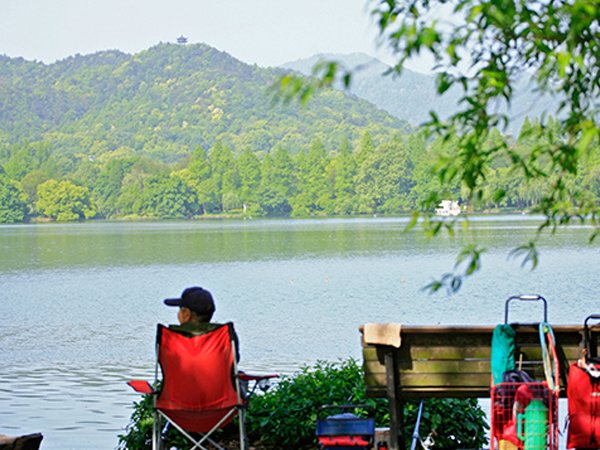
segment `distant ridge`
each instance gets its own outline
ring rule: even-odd
[[[362,53],[353,54],[321,54],[308,58],[284,63],[279,67],[307,75],[312,74],[312,68],[319,60],[331,60],[339,62],[347,69],[356,68],[350,88],[351,93],[372,103],[400,119],[405,120],[415,127],[430,119],[429,111],[433,110],[442,118],[447,118],[457,110],[462,93],[457,89],[452,89],[442,96],[436,96],[435,76],[418,73],[405,68],[401,76],[385,75],[391,67],[377,59]],[[548,96],[534,92],[532,85],[525,80],[517,84],[509,116],[512,122],[507,131],[514,134],[518,134],[526,116],[531,119],[556,113],[558,101]]]

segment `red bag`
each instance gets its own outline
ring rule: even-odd
[[[570,365],[567,390],[569,417],[567,444],[567,449],[600,449],[600,368],[581,361]]]

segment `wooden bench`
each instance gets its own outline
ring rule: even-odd
[[[388,398],[390,414],[390,450],[404,449],[403,414],[403,398],[485,398],[490,396],[491,376],[491,343],[494,326],[401,326],[401,344],[399,348],[388,345],[370,345],[365,343],[364,327],[360,327],[362,337],[364,364],[364,378],[367,396]],[[511,324],[516,332],[516,360],[522,362],[522,368],[535,379],[544,379],[543,367],[538,324]],[[570,364],[581,358],[583,347],[583,326],[560,325],[552,327],[555,336],[560,367],[561,396],[565,396],[568,370]],[[597,352],[600,335],[600,327],[595,326],[590,329],[592,338],[592,350]]]

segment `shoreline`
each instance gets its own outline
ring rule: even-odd
[[[107,218],[98,218],[76,221],[57,221],[51,218],[43,217],[37,217],[25,222],[20,222],[1,225],[52,224],[85,223],[116,222],[166,222],[183,221],[187,222],[211,220],[238,220],[271,219],[292,219],[296,220],[321,218],[322,219],[338,219],[391,218],[411,218],[412,214],[411,211],[403,214],[387,214],[381,213],[350,215],[339,215],[313,214],[302,216],[254,216],[247,214],[239,213],[225,214],[207,214],[191,217],[167,218],[127,216],[123,217]],[[433,213],[418,212],[421,217],[443,218],[447,217],[453,220],[467,217],[478,216],[488,216],[507,215],[514,216],[519,215],[528,216],[532,215],[531,210],[495,209],[487,209],[480,211],[467,211],[455,216],[444,216]]]

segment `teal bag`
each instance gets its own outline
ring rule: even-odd
[[[514,370],[515,368],[515,361],[514,357],[515,351],[515,341],[516,331],[508,324],[502,324],[496,326],[493,332],[492,340],[491,359],[491,368],[493,383],[495,385],[503,382],[503,376],[504,372]]]

